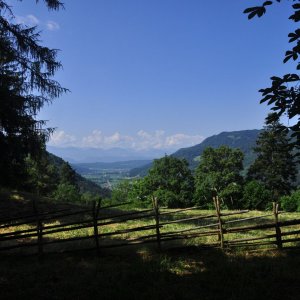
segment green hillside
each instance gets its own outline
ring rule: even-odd
[[[93,182],[85,178],[76,172],[75,178],[76,180],[76,182],[79,188],[82,193],[89,192],[93,194],[99,194],[105,196],[107,193],[107,191],[99,186]],[[50,162],[57,166],[58,168],[59,169],[65,162],[63,159],[48,152]]]
[[[247,130],[227,132],[223,132],[219,134],[206,138],[203,142],[197,145],[190,147],[180,149],[171,155],[178,158],[185,158],[189,163],[191,168],[195,169],[198,164],[199,159],[201,155],[205,148],[210,147],[216,148],[225,145],[234,148],[238,148],[242,150],[245,156],[244,163],[244,167],[246,170],[254,160],[255,156],[252,150],[256,143],[256,140],[261,130],[253,129],[255,130]],[[140,176],[145,176],[150,168],[151,168],[152,164],[151,163],[142,167],[133,169],[131,170],[130,175],[131,177]]]

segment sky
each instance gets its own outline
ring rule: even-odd
[[[230,131],[262,128],[269,107],[259,104],[260,96],[258,90],[269,85],[271,76],[284,74],[294,69],[292,63],[283,64],[284,53],[288,48],[288,34],[295,26],[288,18],[291,11],[287,5],[275,3],[263,18],[249,21],[243,11],[247,7],[262,4],[260,0],[219,0],[211,1],[189,0],[65,0],[65,10],[48,11],[42,1],[27,0],[22,2],[10,0],[17,22],[38,27],[41,32],[41,43],[50,48],[60,49],[58,59],[63,63],[63,69],[56,73],[55,79],[70,91],[43,108],[37,118],[48,120],[48,126],[57,128],[48,145],[62,147],[71,146],[104,148],[121,147],[139,150],[160,149],[173,150],[197,144],[205,138],[223,131]]]

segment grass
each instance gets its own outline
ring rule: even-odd
[[[233,215],[222,217],[223,222],[231,222],[237,219],[256,217],[261,217],[256,220],[245,220],[240,223],[233,223],[225,225],[225,228],[231,227],[270,223],[274,223],[274,217],[271,212],[252,211],[245,214]],[[155,223],[154,217],[135,220],[123,221],[115,224],[105,225],[100,225],[98,228],[100,234],[110,233],[116,231],[124,230],[136,227],[154,225]],[[194,229],[195,227],[204,226],[217,223],[217,218],[206,218],[208,219],[195,220],[169,224],[163,226],[160,231],[162,235],[167,232],[171,232],[190,229]],[[149,229],[149,230],[126,233],[100,238],[100,245],[105,245],[118,243],[144,237],[151,234],[155,240],[155,229]],[[55,233],[49,235],[45,235],[45,240],[60,240],[68,238],[72,238],[88,236],[93,236],[93,227]],[[207,210],[189,210],[163,216],[162,214],[160,222],[162,223],[170,221],[183,219],[191,217],[212,215],[215,211]],[[45,251],[58,251],[94,247],[94,239],[62,244],[46,246]],[[229,233],[224,236],[225,242],[237,239],[245,238],[257,237],[276,233],[273,227],[272,229],[250,231],[238,233]],[[218,235],[213,235],[198,237],[192,239],[179,241],[174,245],[209,245],[218,244]],[[65,219],[58,218],[55,220],[43,222],[45,226],[57,225],[76,220],[79,222],[85,219],[91,219],[90,213],[83,216],[81,215],[69,217]],[[100,211],[100,217],[104,217],[109,218],[101,222],[107,222],[111,216],[125,213],[119,209],[105,209]],[[23,225],[15,227],[0,229],[0,233],[4,233],[13,230],[24,230],[37,227],[34,222],[32,225]],[[279,216],[281,221],[296,219],[300,219],[300,213],[286,213]],[[52,202],[49,208],[45,201],[43,201],[39,206],[46,210],[61,209],[59,204],[53,206]],[[25,199],[26,195],[20,196],[13,195],[13,199],[18,202],[22,203],[23,196],[23,202],[28,204],[31,202]],[[218,226],[213,226],[194,231],[190,233],[216,230]],[[293,226],[293,228],[283,228],[282,232],[299,229],[300,226]],[[28,241],[35,242],[37,238],[27,238]],[[166,209],[161,209],[162,213],[173,211]],[[11,245],[13,241],[6,241],[4,245]],[[265,240],[274,242],[275,238]],[[222,211],[224,214],[233,212],[227,211]],[[170,243],[162,245],[168,248]],[[24,252],[23,249],[14,252]],[[61,204],[62,208],[67,205]],[[72,210],[74,206],[69,205]],[[22,239],[22,243],[27,239]],[[28,252],[32,253],[31,248]],[[287,244],[288,247],[293,244]],[[292,237],[299,237],[297,235]]]
[[[200,238],[163,245],[163,252],[157,253],[155,244],[147,246],[136,246],[114,249],[105,249],[100,252],[99,258],[93,250],[89,252],[46,254],[41,261],[36,255],[22,256],[20,250],[11,255],[0,251],[0,299],[162,299],[166,300],[171,299],[241,299],[245,300],[256,299],[299,299],[300,287],[300,254],[299,250],[287,251],[269,251],[251,252],[251,248],[226,251],[213,248],[201,250],[198,246],[204,243],[210,244],[217,241],[217,236]],[[6,198],[2,196],[1,208],[5,211],[5,200],[15,209],[14,214],[29,209],[30,203],[28,196],[15,194],[12,202],[11,195]],[[98,227],[101,233],[141,226],[154,224],[154,219],[144,219]],[[166,225],[162,232],[186,229],[210,223],[210,219]],[[119,242],[125,239],[139,238],[141,235],[154,233],[153,229],[146,232],[138,232],[114,236],[110,239],[100,239],[101,244]],[[94,245],[93,238],[91,241],[52,245],[48,250],[57,251],[85,247]],[[66,237],[75,237],[93,234],[93,228],[60,233],[56,233],[48,237],[52,239],[62,239]],[[266,231],[255,231],[224,236],[231,239],[270,233],[275,233],[273,229]],[[182,212],[169,218],[185,218],[191,216],[212,214],[212,211],[195,211]],[[224,217],[224,221],[253,216],[263,216],[267,212],[250,212],[244,215]],[[290,213],[280,215],[280,220],[300,219],[300,213]],[[273,216],[255,220],[255,223],[273,222]],[[104,215],[124,212],[116,210],[101,211]],[[65,220],[59,219],[53,220],[51,224],[59,224]],[[246,221],[237,226],[253,224],[254,221]],[[47,206],[45,201],[42,208],[52,210],[53,206]],[[31,227],[27,225],[21,225],[18,230]],[[30,253],[36,253],[37,249],[33,247]],[[57,210],[65,205],[55,205]],[[68,220],[75,220],[74,216]]]

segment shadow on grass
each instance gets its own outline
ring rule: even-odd
[[[236,253],[224,253],[218,250],[212,249],[201,251],[195,247],[167,250],[159,254],[148,248],[127,248],[112,255],[107,251],[99,258],[93,253],[85,252],[74,254],[47,255],[41,263],[34,257],[2,257],[0,272],[1,299],[240,299],[244,300],[257,299],[299,299],[300,289],[300,257],[299,252],[271,252],[258,254]]]
[[[195,247],[176,248],[155,253],[155,244],[151,246],[129,247],[103,250],[99,258],[94,251],[69,254],[46,254],[41,263],[36,256],[23,257],[1,253],[0,260],[0,299],[125,299],[213,299],[240,299],[244,300],[261,299],[299,299],[300,291],[300,256],[298,251],[270,252],[251,254],[244,252],[227,253],[214,249],[200,250]]]

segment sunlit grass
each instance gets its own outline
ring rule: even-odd
[[[12,251],[11,254],[35,254],[31,256],[6,255],[3,251],[0,272],[1,298],[6,299],[54,299],[168,299],[241,299],[245,300],[258,299],[282,299],[288,294],[288,299],[299,299],[299,255],[294,252],[279,251],[275,250],[269,251],[251,252],[258,249],[249,247],[229,249],[211,249],[200,251],[202,245],[219,243],[217,235],[162,243],[162,252],[158,252],[156,243],[113,249],[101,249],[99,258],[95,250],[88,252],[84,251],[76,254],[61,254],[62,251],[90,248],[95,248],[94,229],[90,227],[71,231],[50,234],[43,237],[43,241],[52,241],[91,235],[90,240],[45,245],[44,250],[45,254],[42,261],[37,260],[37,247]],[[116,209],[99,211],[101,217],[107,216],[107,220],[101,220],[98,227],[100,247],[110,244],[120,243],[155,234],[155,229],[133,232],[110,236],[101,236],[101,234],[143,226],[155,225],[154,217],[136,220],[124,221],[115,224],[101,225],[101,223],[111,220],[109,216],[125,212]],[[161,228],[161,233],[186,229],[217,222],[215,218],[190,221],[189,222],[168,224]],[[214,214],[214,211],[192,210],[162,217],[161,222],[177,219]],[[267,234],[275,234],[274,228],[266,230],[259,230],[240,233],[224,234],[225,241],[241,238],[254,237]],[[45,227],[62,224],[68,222],[92,219],[87,213],[84,217],[79,216],[53,220],[42,223]],[[273,215],[256,220],[248,220],[229,226],[244,226],[274,222]],[[224,222],[247,217],[262,216],[271,212],[252,211],[245,214],[223,217]],[[36,223],[0,229],[0,233],[16,230],[36,229]],[[280,215],[279,220],[300,219],[300,213],[287,213]],[[30,239],[19,239],[19,243],[36,242],[36,238]],[[290,230],[300,229],[300,226],[282,228],[282,232]],[[200,229],[200,231],[216,229],[216,227]],[[181,247],[183,246],[200,246],[198,247]],[[60,253],[50,255],[48,252]]]
[[[155,225],[154,217],[135,220],[121,221],[118,223],[106,225],[100,225],[104,222],[113,221],[108,213],[106,220],[99,221],[98,229],[100,245],[102,241],[106,245],[115,241],[128,241],[138,239],[142,240],[150,235],[152,239],[156,238],[156,233],[155,229],[151,229],[124,233],[106,236],[105,234],[134,228],[138,227]],[[244,214],[227,216],[221,217],[225,223],[224,228],[228,228],[260,224],[270,223],[274,222],[274,217],[271,212],[250,211]],[[191,231],[183,231],[184,234],[215,230],[219,227],[215,226],[196,230],[192,230],[196,227],[218,223],[216,218],[208,218],[206,219],[194,220],[181,223],[175,223],[164,225],[160,230],[162,238],[165,233],[170,233],[178,231],[192,229]],[[94,227],[86,228],[54,233],[45,235],[46,240],[58,240],[69,239],[88,236],[92,237],[94,234]],[[275,234],[275,230],[273,228],[265,230],[257,230],[234,233],[224,234],[225,246],[226,249],[226,242],[238,239],[243,239],[262,236],[271,234]],[[166,222],[169,220],[178,220],[190,217],[212,215],[215,211],[207,210],[191,210],[165,216],[162,216],[160,223]],[[214,245],[218,243],[218,234],[197,237],[180,241],[180,244],[201,246],[202,245]],[[21,230],[36,229],[35,223],[0,229],[0,234],[9,232],[13,230],[17,231]],[[285,213],[280,215],[280,220],[282,221],[300,218],[300,213]],[[55,225],[63,224],[61,220],[56,220],[44,223],[44,233],[47,233],[47,227]],[[246,220],[235,223],[226,224],[225,222],[252,217],[264,217],[256,220]],[[76,241],[75,244],[80,245],[86,244],[90,245],[94,244],[92,240],[85,241]],[[289,228],[282,228],[282,233],[291,230],[299,229],[300,226],[294,226]],[[36,238],[30,238],[26,239],[21,239],[21,242],[28,240],[35,242]],[[263,241],[274,241],[274,238],[270,238]],[[162,210],[162,212],[169,212],[172,210]],[[224,214],[232,212],[230,211],[223,211]],[[85,216],[84,219],[92,217]],[[72,226],[68,226],[65,228],[72,228]],[[168,246],[165,242],[163,246]],[[287,244],[288,247],[293,244]],[[78,222],[81,222],[79,217]],[[293,237],[298,237],[298,234]]]

